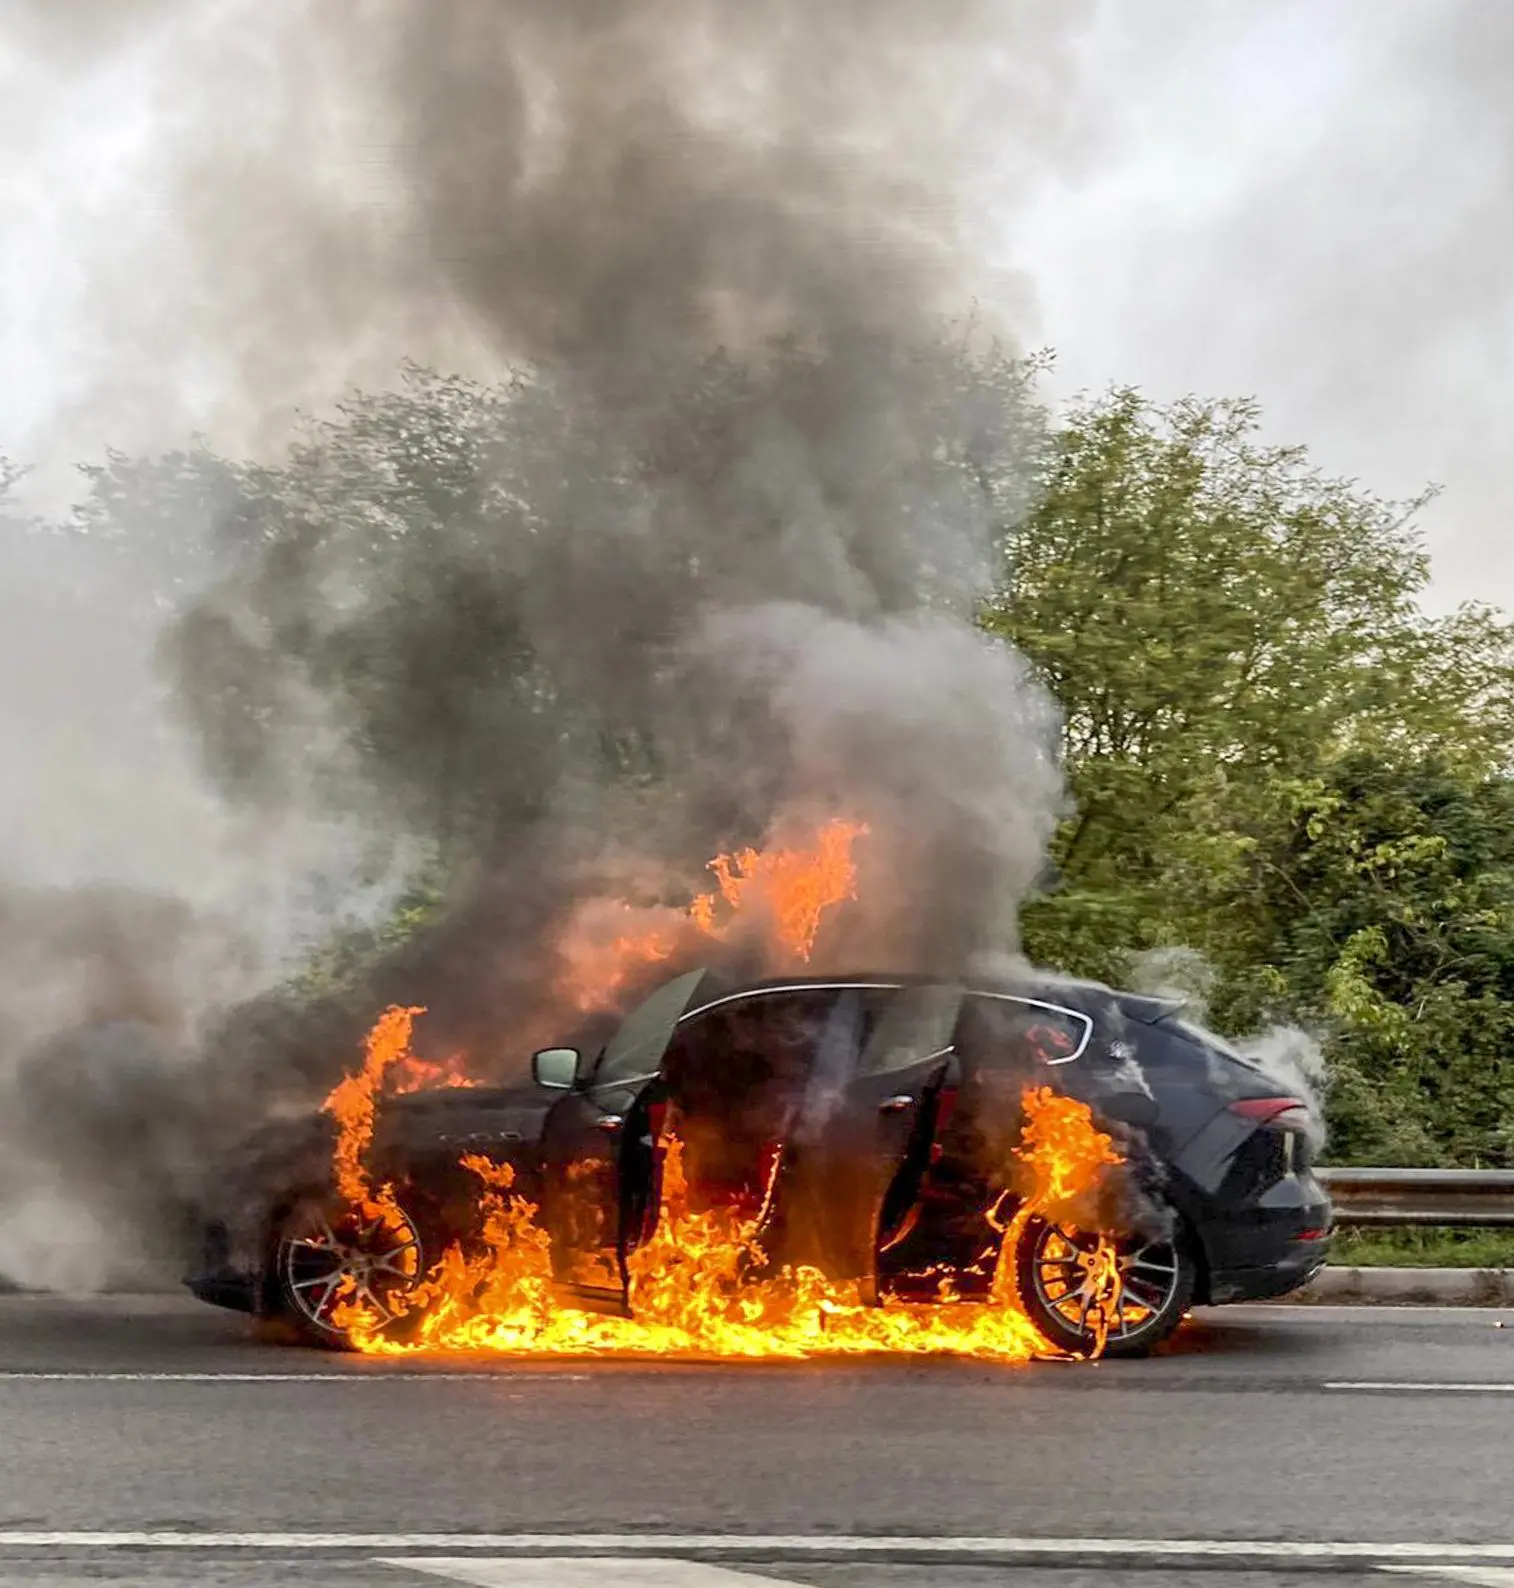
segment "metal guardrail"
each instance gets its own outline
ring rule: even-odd
[[[1462,1170],[1366,1168],[1332,1168],[1316,1170],[1335,1204],[1338,1224],[1350,1227],[1389,1226],[1514,1227],[1514,1170]]]

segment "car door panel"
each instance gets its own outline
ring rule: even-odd
[[[573,1092],[561,1099],[548,1116],[543,1138],[541,1221],[549,1238],[554,1277],[569,1288],[611,1292],[625,1289],[620,1257],[620,1168],[626,1088],[616,1088],[609,1092]]]
[[[915,1219],[906,1237],[889,1248],[886,1279],[890,1288],[912,1294],[922,1286],[933,1293],[942,1276],[951,1276],[954,1292],[968,1298],[987,1293],[997,1261],[1003,1234],[989,1214],[1011,1187],[1025,1120],[1024,1099],[1027,1090],[1045,1086],[1076,1096],[1088,1073],[1089,1017],[1041,999],[975,991],[964,996],[953,1035],[957,1064],[947,1108],[941,1108]]]
[[[790,1250],[804,1252],[834,1280],[857,1280],[869,1300],[877,1295],[877,1260],[885,1209],[892,1197],[907,1206],[926,1166],[945,1094],[956,1083],[958,1068],[950,1037],[961,993],[956,988],[906,988],[890,993],[887,1009],[862,1021],[854,1069],[835,1098],[828,1119],[811,1136],[791,1182]]]
[[[656,1080],[663,1051],[704,980],[704,971],[694,971],[661,986],[627,1017],[605,1048],[587,1082],[565,1093],[547,1113],[542,1136],[541,1222],[549,1237],[554,1279],[590,1303],[623,1303],[628,1285],[625,1262],[628,1228],[626,1153],[634,1143],[635,1123],[643,1096]]]

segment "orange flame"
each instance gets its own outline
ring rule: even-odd
[[[1018,1155],[1029,1171],[1031,1184],[1022,1199],[1024,1207],[1057,1222],[1087,1221],[1095,1213],[1089,1203],[1106,1170],[1122,1163],[1110,1136],[1096,1129],[1087,1105],[1044,1087],[1027,1091],[1024,1100],[1026,1118]],[[1013,1195],[1007,1191],[998,1204],[1002,1208]],[[992,1214],[995,1227],[1005,1227]]]
[[[662,1139],[661,1211],[651,1236],[627,1261],[633,1318],[608,1318],[564,1305],[554,1287],[548,1236],[536,1223],[536,1208],[517,1193],[513,1169],[473,1155],[461,1161],[479,1180],[484,1251],[476,1257],[450,1247],[400,1306],[410,1320],[403,1344],[348,1299],[335,1317],[362,1351],[385,1354],[429,1350],[551,1354],[674,1354],[713,1357],[794,1357],[856,1353],[945,1353],[1020,1361],[1044,1351],[1046,1343],[1018,1305],[1015,1244],[1031,1215],[1091,1229],[1093,1195],[1106,1171],[1122,1161],[1086,1106],[1042,1087],[1025,1092],[1023,1134],[1005,1181],[1020,1185],[998,1197],[986,1216],[1004,1238],[987,1306],[952,1306],[955,1275],[938,1274],[941,1305],[864,1305],[856,1284],[834,1284],[812,1268],[768,1270],[760,1238],[776,1181],[776,1157],[762,1206],[754,1215],[729,1207],[697,1207],[690,1194],[677,1135]],[[734,916],[763,915],[783,949],[807,961],[826,910],[855,894],[852,844],[867,828],[838,820],[822,829],[812,850],[744,851],[712,861],[719,892],[699,896],[686,911],[639,912],[645,931],[624,931],[630,907],[584,920],[598,929],[568,947],[570,985],[581,1007],[601,1006],[640,965],[672,957],[689,929],[718,940],[732,931]],[[391,1008],[368,1038],[363,1066],[335,1087],[324,1105],[338,1125],[333,1167],[338,1195],[365,1214],[403,1222],[389,1186],[374,1190],[367,1166],[379,1096],[428,1084],[468,1084],[457,1059],[431,1065],[408,1052],[416,1009]],[[1119,1300],[1119,1277],[1112,1241],[1099,1239],[1090,1266],[1098,1298],[1093,1314],[1100,1351]]]
[[[729,1208],[696,1209],[683,1172],[682,1142],[664,1136],[660,1217],[651,1238],[628,1259],[632,1318],[593,1315],[564,1304],[554,1292],[548,1241],[529,1202],[513,1194],[513,1170],[476,1156],[461,1161],[480,1178],[486,1252],[471,1259],[453,1246],[408,1299],[414,1326],[400,1344],[354,1310],[343,1319],[360,1351],[392,1355],[426,1351],[755,1358],[791,1358],[868,1353],[949,1354],[1018,1362],[1046,1352],[1046,1344],[1019,1306],[1014,1281],[1014,1236],[1033,1212],[1055,1217],[1060,1201],[1085,1194],[1105,1167],[1120,1161],[1084,1106],[1044,1089],[1025,1094],[1027,1124],[1017,1153],[1034,1187],[1011,1223],[987,1306],[864,1304],[854,1284],[836,1284],[807,1267],[762,1278],[761,1215],[744,1218]],[[950,1297],[949,1276],[943,1276],[942,1298]]]
[[[355,1207],[367,1208],[372,1190],[365,1160],[373,1139],[378,1097],[391,1070],[414,1062],[409,1049],[414,1020],[424,1009],[392,1007],[382,1015],[367,1037],[363,1066],[340,1081],[327,1097],[322,1107],[338,1125],[333,1158],[334,1183],[338,1196]]]
[[[1004,1251],[1011,1251],[1029,1218],[1039,1215],[1056,1226],[1098,1230],[1098,1214],[1093,1200],[1106,1171],[1123,1163],[1110,1136],[1096,1129],[1087,1105],[1043,1087],[1025,1093],[1025,1123],[1018,1155],[1029,1171],[1032,1184],[1011,1219],[1004,1219],[1009,1192],[988,1215],[990,1224],[1004,1231]],[[1102,1356],[1110,1330],[1118,1320],[1124,1285],[1115,1241],[1100,1233],[1087,1257],[1087,1267],[1079,1283],[1087,1297],[1086,1307],[1079,1298],[1079,1313],[1091,1324],[1094,1336],[1093,1356]],[[996,1299],[1004,1300],[1007,1268],[1002,1262],[994,1283]]]
[[[637,971],[672,958],[692,932],[717,941],[727,939],[739,918],[765,924],[779,950],[804,963],[809,961],[825,912],[856,895],[857,874],[851,851],[856,840],[869,832],[866,825],[834,818],[819,829],[814,844],[806,848],[745,849],[715,858],[707,867],[716,875],[717,891],[698,895],[684,911],[594,901],[580,911],[562,945],[565,996],[580,1011],[606,1007]]]
[[[385,1091],[389,1095],[403,1095],[423,1090],[472,1089],[481,1084],[467,1072],[467,1056],[459,1053],[434,1061],[411,1056],[404,1059],[392,1069]]]
[[[855,896],[857,876],[851,850],[855,841],[869,832],[865,825],[835,819],[820,829],[813,849],[742,850],[732,855],[721,855],[709,864],[719,883],[719,895],[734,913],[755,905],[771,916],[778,943],[801,961],[809,961],[824,911]],[[716,896],[706,894],[695,900],[689,915],[711,937],[724,935],[715,918]]]

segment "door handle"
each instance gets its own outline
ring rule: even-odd
[[[915,1098],[907,1094],[899,1094],[889,1098],[879,1105],[879,1111],[883,1113],[897,1113],[913,1107],[915,1103]]]

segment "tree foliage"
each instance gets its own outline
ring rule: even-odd
[[[1371,1162],[1434,1164],[1451,1156],[1469,1163],[1514,1161],[1514,895],[1514,785],[1500,775],[1477,778],[1438,759],[1398,764],[1357,752],[1331,766],[1326,775],[1296,787],[1292,820],[1272,835],[1263,908],[1276,925],[1270,960],[1298,1013],[1330,1032],[1337,1153]]]
[[[1124,389],[1070,411],[1055,438],[1035,508],[1006,534],[1007,578],[984,620],[1031,656],[1066,710],[1066,758],[1076,809],[1057,839],[1058,887],[1026,912],[1028,947],[1045,961],[1118,980],[1139,951],[1181,945],[1199,950],[1215,969],[1214,1016],[1231,1027],[1300,1019],[1325,1036],[1335,1067],[1332,1111],[1337,1151],[1370,1158],[1508,1157],[1511,1077],[1500,978],[1514,920],[1504,910],[1513,800],[1505,777],[1514,683],[1514,636],[1499,614],[1472,606],[1433,620],[1419,606],[1429,567],[1411,524],[1417,503],[1394,505],[1311,469],[1304,451],[1263,445],[1252,403],[1188,401],[1163,409]]]

